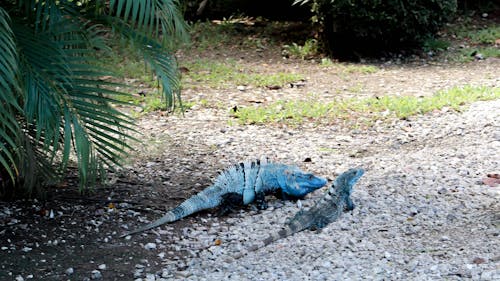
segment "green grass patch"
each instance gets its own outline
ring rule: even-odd
[[[360,73],[358,74],[369,74],[377,72],[379,69],[378,67],[370,65],[364,65],[358,64],[360,65],[354,64],[350,64],[342,67],[342,71],[345,73],[350,74]]]
[[[440,53],[445,60],[453,62],[464,63],[475,60],[473,53],[480,53],[483,58],[500,57],[500,49],[494,46],[496,40],[500,38],[500,26],[492,21],[487,21],[480,23],[474,22],[468,17],[463,20],[459,20],[455,23],[451,25],[444,31],[443,38],[431,38],[425,41],[423,47],[424,52],[432,51],[436,53]]]
[[[435,38],[428,38],[423,44],[423,50],[426,52],[432,51],[435,52],[439,52],[447,50],[451,45],[452,44],[448,41],[443,39]]]
[[[447,90],[439,91],[434,96],[424,97],[402,96],[404,97],[388,96],[373,98],[354,98],[325,102],[321,102],[313,98],[303,101],[281,101],[268,105],[241,108],[231,115],[237,118],[240,124],[256,124],[283,123],[297,125],[307,122],[327,123],[338,122],[346,122],[352,125],[358,125],[362,123],[368,124],[373,121],[391,118],[404,118],[448,107],[459,111],[463,106],[479,100],[490,100],[500,98],[500,88],[478,87],[457,87]]]
[[[343,74],[370,74],[379,71],[379,67],[373,65],[359,64],[347,64],[337,63],[333,62],[330,58],[322,58],[320,62],[320,66],[325,67],[337,67],[340,69],[340,73]]]
[[[253,21],[248,18],[242,17],[240,18],[231,18],[218,21],[213,21],[197,22],[192,24],[190,32],[192,41],[182,47],[190,51],[196,51],[200,52],[218,49],[221,45],[235,47],[259,49],[264,49],[273,44],[273,40],[269,35],[277,26],[270,25],[269,30],[260,28],[258,33]]]
[[[186,47],[189,49],[195,49],[201,51],[213,49],[218,47],[222,44],[223,45],[228,45],[234,43],[234,37],[237,32],[232,24],[215,24],[211,22],[198,22],[193,24],[192,23],[190,32],[192,40]]]
[[[155,111],[163,111],[172,109],[168,108],[165,100],[163,96],[159,93],[154,93],[156,94],[151,94],[140,98],[136,98],[136,100],[142,108],[143,109],[142,114],[149,113]],[[182,113],[194,106],[196,104],[193,102],[182,102],[182,108],[178,106],[174,108],[174,113]]]
[[[465,62],[469,62],[475,60],[475,58],[473,54],[477,53],[482,55],[484,59],[485,58],[500,58],[500,49],[495,47],[478,47],[474,48],[466,48],[460,49],[456,52],[447,54],[447,59],[451,61],[463,63]]]
[[[141,80],[142,81],[148,83],[154,83],[154,77],[150,69],[148,68],[141,55],[125,42],[121,42],[119,38],[113,37],[109,39],[112,50],[112,52],[105,50],[97,51],[97,59],[96,61],[97,65],[111,70],[117,77]]]
[[[329,58],[322,58],[320,62],[320,66],[325,67],[332,67],[336,64]]]
[[[500,38],[500,26],[496,25],[491,26],[479,29],[471,29],[466,26],[461,26],[454,32],[458,39],[463,39],[467,40],[472,44],[478,45],[479,44],[484,44],[491,45],[495,43],[495,40]]]
[[[288,83],[299,81],[304,79],[302,75],[294,73],[283,72],[271,73],[256,73],[249,69],[245,69],[234,60],[227,60],[223,62],[208,60],[198,60],[193,62],[187,62],[183,64],[190,71],[183,76],[183,86],[186,87],[206,86],[215,88],[228,87],[242,85],[249,85],[257,87],[274,86],[282,86]]]

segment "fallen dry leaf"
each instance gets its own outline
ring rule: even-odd
[[[486,260],[483,258],[477,257],[473,259],[473,263],[476,264],[481,264],[486,263]]]
[[[487,177],[490,178],[500,179],[500,174],[495,174],[497,173],[493,174],[487,174]]]
[[[500,184],[500,180],[499,178],[491,177],[487,177],[482,179],[483,184],[487,185],[491,187],[495,187],[499,185]]]

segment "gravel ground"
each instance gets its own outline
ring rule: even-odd
[[[390,124],[378,124],[366,131],[348,130],[340,127],[304,128],[285,128],[257,126],[207,126],[211,115],[200,111],[179,122],[169,118],[167,134],[180,136],[181,131],[186,143],[195,150],[198,143],[218,148],[215,153],[220,155],[220,162],[225,162],[224,155],[255,157],[265,153],[278,161],[299,163],[302,168],[332,178],[349,167],[360,166],[368,170],[356,187],[353,196],[356,208],[325,228],[321,233],[305,231],[274,243],[238,259],[231,258],[254,242],[264,238],[272,231],[277,231],[287,217],[291,216],[299,209],[296,203],[271,200],[269,209],[262,211],[245,211],[228,218],[206,217],[197,219],[194,224],[183,229],[175,247],[188,252],[186,260],[164,262],[164,269],[157,274],[157,279],[224,280],[342,280],[346,279],[401,280],[500,280],[500,217],[499,188],[483,184],[482,180],[490,174],[499,172],[500,130],[500,101],[478,102],[462,113],[444,110],[406,120],[398,120]],[[321,196],[322,191],[316,191],[299,205],[308,206]],[[168,233],[175,227],[168,225],[160,233]],[[311,163],[301,163],[307,158],[313,159]],[[145,280],[154,280],[154,275],[148,275]]]

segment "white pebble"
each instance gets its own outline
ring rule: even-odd
[[[157,248],[156,244],[151,242],[149,243],[148,243],[143,247],[147,250],[152,250]]]
[[[106,270],[107,267],[106,264],[100,264],[98,267],[98,269],[102,270]]]
[[[100,271],[98,270],[93,270],[91,273],[91,279],[101,279],[102,277],[102,275]]]

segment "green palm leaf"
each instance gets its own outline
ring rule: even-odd
[[[95,19],[105,22],[121,35],[128,39],[131,46],[142,54],[146,63],[150,66],[160,83],[162,92],[164,94],[167,105],[170,108],[174,107],[176,100],[182,107],[180,96],[180,77],[177,62],[170,49],[171,43],[180,38],[184,42],[187,37],[186,31],[187,27],[181,16],[177,8],[178,1],[172,0],[142,0],[138,1],[114,0],[110,1],[110,14],[103,14]],[[161,42],[157,38],[162,38]]]
[[[20,87],[17,79],[18,61],[16,46],[14,40],[14,35],[11,26],[10,18],[4,9],[0,7],[0,49],[2,52],[2,56],[0,56],[0,104],[2,105],[0,108],[0,186],[5,180],[2,176],[2,170],[9,175],[13,182],[18,173],[15,163],[15,152],[17,147],[19,128],[16,116],[21,114],[21,109],[18,104],[16,96],[20,93]]]
[[[138,0],[134,1],[122,0],[110,0],[110,15],[114,17],[119,18],[126,22],[130,23],[131,27],[139,31],[157,38],[163,35],[165,39],[172,35],[176,37],[185,37],[185,32],[186,24],[179,15],[178,8],[179,4],[177,0]]]
[[[113,73],[105,69],[98,69],[94,60],[95,48],[109,50],[104,35],[111,30],[123,35],[141,51],[161,82],[162,88],[170,103],[174,103],[174,94],[178,95],[179,85],[176,62],[166,45],[177,37],[185,37],[185,25],[177,8],[177,0],[104,1],[40,0],[7,1],[0,10],[0,102],[3,106],[0,110],[0,181],[5,174],[10,176],[13,183],[25,187],[27,194],[32,194],[39,183],[51,181],[62,175],[72,159],[76,160],[82,189],[95,183],[105,170],[119,164],[125,151],[131,148],[128,142],[135,139],[129,133],[134,130],[133,119],[113,108],[112,104],[125,103],[117,100],[118,95],[125,95],[114,90],[118,84],[102,81],[101,77]],[[4,182],[0,182],[0,197],[4,186]],[[11,23],[7,11],[15,17]]]

